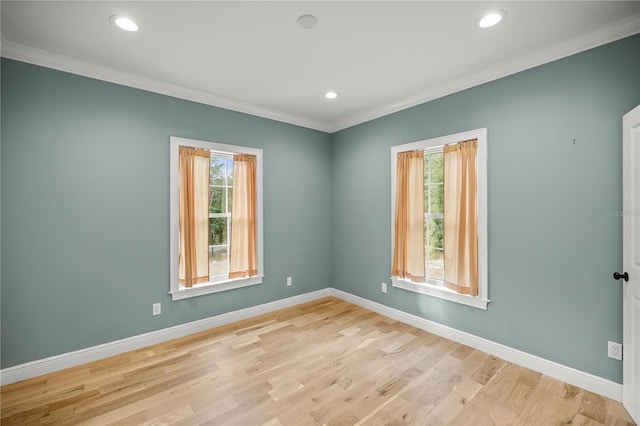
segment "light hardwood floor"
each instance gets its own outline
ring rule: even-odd
[[[334,298],[326,298],[139,350],[6,386],[1,389],[1,424],[121,425],[160,424],[195,425],[199,424],[232,425],[387,425],[416,424],[420,425],[563,424],[584,425],[634,425],[621,404],[478,351]]]

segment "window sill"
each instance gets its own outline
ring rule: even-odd
[[[393,287],[401,288],[407,290],[455,302],[466,305],[485,310],[487,310],[487,306],[490,301],[488,299],[477,296],[476,297],[457,293],[445,287],[426,283],[416,283],[396,277],[391,277]]]
[[[235,289],[254,285],[261,284],[264,276],[263,275],[246,278],[241,278],[218,282],[212,283],[205,283],[189,288],[182,287],[176,291],[171,291],[170,293],[173,301],[210,294]]]

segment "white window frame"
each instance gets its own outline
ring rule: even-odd
[[[391,277],[392,286],[446,300],[486,310],[489,302],[488,291],[488,254],[487,211],[487,155],[488,149],[487,127],[445,136],[429,139],[391,147],[391,230],[392,252],[395,239],[395,212],[396,194],[397,156],[400,152],[441,148],[445,146],[477,138],[478,143],[477,156],[477,164],[478,242],[478,296],[460,294],[441,285],[429,283],[416,283],[409,280],[397,277]]]
[[[264,276],[263,233],[263,153],[262,149],[197,140],[171,136],[170,141],[170,284],[170,293],[173,301],[234,289],[255,285],[262,283]],[[178,155],[180,146],[185,146],[229,153],[247,154],[256,156],[257,162],[256,182],[257,194],[257,228],[257,266],[258,272],[256,276],[218,281],[198,284],[188,289],[178,283],[179,263],[179,160]]]

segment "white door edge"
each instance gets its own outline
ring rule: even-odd
[[[623,272],[628,273],[628,281],[620,280],[623,290],[623,404],[636,423],[640,425],[640,105],[623,117],[623,208],[622,216],[623,220]]]

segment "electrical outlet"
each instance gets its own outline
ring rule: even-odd
[[[387,283],[382,282],[381,285],[381,290],[383,293],[387,293]]]
[[[153,307],[152,312],[154,316],[162,314],[161,313],[161,303],[155,303],[151,306]]]
[[[622,344],[614,342],[608,341],[608,357],[618,360],[622,360]]]
[[[286,282],[287,286],[292,286],[292,277],[287,277],[287,278]]]

